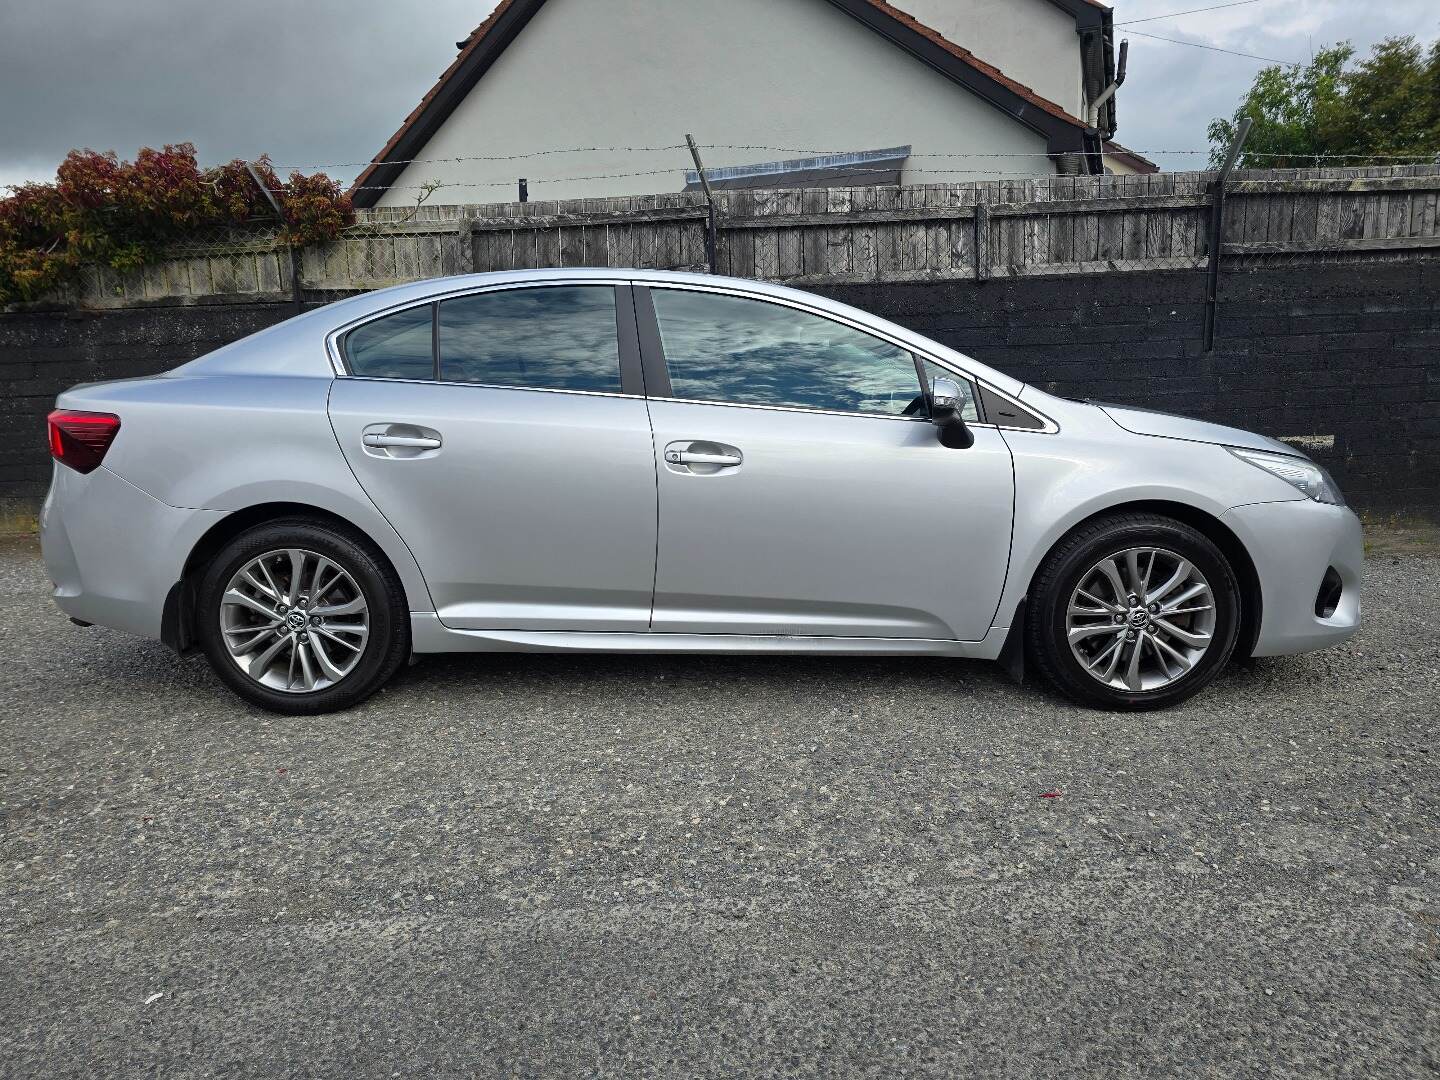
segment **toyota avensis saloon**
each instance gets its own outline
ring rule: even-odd
[[[1324,469],[1284,444],[1241,430],[1150,411],[1054,397],[890,322],[803,291],[712,276],[615,269],[528,271],[425,281],[355,297],[298,316],[158,376],[79,386],[62,394],[48,424],[55,476],[42,514],[42,544],[57,603],[69,616],[204,652],[221,680],[246,700],[278,712],[311,713],[347,707],[375,693],[412,654],[458,651],[907,654],[996,659],[1015,672],[1034,671],[1080,702],[1115,709],[1167,706],[1201,690],[1233,656],[1293,654],[1345,641],[1359,625],[1362,529]]]

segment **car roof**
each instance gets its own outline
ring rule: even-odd
[[[174,370],[173,375],[259,374],[334,377],[325,339],[334,331],[383,312],[442,296],[501,285],[543,282],[614,281],[641,284],[724,288],[751,296],[796,302],[812,309],[870,325],[920,352],[935,355],[1011,394],[1019,394],[1024,384],[967,356],[872,313],[819,294],[765,281],[682,271],[629,268],[578,268],[525,269],[424,279],[359,294],[311,310],[216,350]]]

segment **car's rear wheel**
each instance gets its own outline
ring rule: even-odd
[[[1221,550],[1201,532],[1177,520],[1156,514],[1118,514],[1092,521],[1069,536],[1048,555],[1037,575],[1027,616],[1027,646],[1039,669],[1058,689],[1082,703],[1110,709],[1157,709],[1186,699],[1211,682],[1232,655],[1238,635],[1242,600],[1235,573]]]
[[[347,708],[367,698],[391,678],[409,652],[409,624],[402,589],[391,566],[365,539],[325,522],[289,518],[259,526],[231,539],[206,568],[198,593],[197,627],[201,644],[218,677],[243,698],[273,712],[311,714]]]

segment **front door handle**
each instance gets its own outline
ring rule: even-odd
[[[743,456],[740,450],[727,444],[702,440],[684,440],[669,443],[664,447],[663,458],[669,470],[676,473],[694,475],[711,475],[725,471],[738,469],[743,464]]]
[[[710,453],[676,450],[666,452],[666,460],[672,464],[687,465],[710,465],[722,467],[730,467],[739,466],[743,460],[740,454]]]
[[[373,432],[364,434],[363,439],[365,445],[373,447],[398,447],[418,449],[438,449],[442,444],[441,439],[421,436],[393,435]]]

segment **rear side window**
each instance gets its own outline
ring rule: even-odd
[[[427,304],[416,308],[407,309],[362,325],[349,333],[345,338],[344,351],[351,373],[357,376],[377,378],[432,379],[434,371],[432,344],[432,305]]]
[[[910,352],[838,322],[778,304],[710,293],[655,288],[651,290],[674,397],[715,402],[801,407],[856,413],[901,415],[921,408],[919,379]]]
[[[535,287],[478,294],[440,302],[437,326],[441,380],[499,386],[617,393],[621,390],[614,287],[608,285]]]

